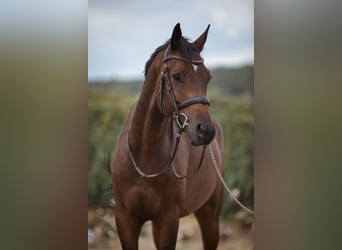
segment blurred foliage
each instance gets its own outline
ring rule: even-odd
[[[131,106],[137,100],[142,85],[142,81],[137,81],[128,83],[111,81],[111,82],[93,83],[89,85],[88,96],[88,172],[88,204],[91,206],[98,206],[107,207],[113,195],[111,191],[102,192],[110,187],[111,183],[111,179],[106,167],[109,163],[115,146],[117,137],[126,116]],[[254,201],[254,187],[253,156],[254,152],[253,143],[254,118],[253,113],[253,100],[251,96],[252,90],[247,84],[238,91],[234,92],[230,87],[223,88],[221,84],[217,84],[212,80],[209,86],[209,97],[211,101],[211,112],[222,126],[224,133],[225,150],[224,154],[225,178],[229,187],[239,193],[239,200],[249,207],[253,209]],[[236,219],[243,223],[247,224],[251,224],[251,216],[243,212],[235,202],[228,198],[225,202],[222,215],[228,219]],[[213,79],[220,79],[221,75],[215,75],[212,70]],[[224,70],[220,69],[224,74],[231,71],[228,69]],[[238,76],[236,82],[243,82]],[[242,77],[247,81],[247,76]],[[233,77],[227,77],[228,80]],[[226,197],[229,197],[225,191]]]
[[[245,204],[248,208],[253,208],[254,204],[254,172],[253,163],[254,149],[253,145],[254,129],[253,102],[252,98],[249,96],[233,97],[227,98],[215,96],[217,97],[210,97],[211,103],[211,112],[221,125],[224,133],[224,155],[225,179],[229,187],[239,192],[239,200]],[[223,214],[226,218],[242,220],[249,224],[250,220],[250,215],[242,213],[237,214],[241,209],[234,201],[229,198],[225,203],[223,210]]]
[[[111,191],[102,192],[109,189],[111,184],[111,180],[107,168],[110,163],[113,150],[115,146],[116,140],[122,125],[130,107],[137,98],[137,96],[127,96],[116,94],[115,92],[103,93],[90,89],[88,92],[88,205],[98,205],[107,206],[109,205],[109,201],[113,196]]]
[[[249,95],[253,95],[254,91],[254,66],[245,66],[240,68],[220,68],[212,69],[211,72],[212,77],[210,81],[210,87],[211,91],[218,91],[222,95],[228,96]]]

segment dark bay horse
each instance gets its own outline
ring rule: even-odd
[[[179,22],[174,28],[171,38],[163,45],[156,49],[145,66],[145,80],[141,94],[136,104],[132,107],[124,124],[118,139],[111,166],[114,196],[116,205],[115,218],[120,240],[123,250],[138,249],[138,239],[142,226],[146,221],[151,220],[153,227],[153,237],[157,249],[175,249],[179,224],[179,218],[194,213],[200,225],[205,250],[212,250],[217,248],[219,237],[219,216],[223,202],[223,188],[216,175],[209,153],[205,148],[209,143],[223,174],[223,138],[222,129],[210,113],[209,102],[207,96],[207,86],[211,76],[200,55],[206,41],[209,27],[194,42],[190,42],[182,36]]]

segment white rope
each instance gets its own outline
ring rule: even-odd
[[[220,180],[225,188],[228,192],[231,198],[242,208],[248,212],[252,214],[254,214],[256,213],[252,210],[248,208],[243,204],[240,202],[227,185],[221,173],[217,163],[212,149],[211,144],[209,146],[209,151],[211,158],[213,162],[213,165]]]

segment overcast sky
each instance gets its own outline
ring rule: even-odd
[[[211,24],[207,41],[202,55],[208,68],[225,65],[230,66],[237,66],[254,63],[254,0],[174,0],[170,1],[152,0],[128,0],[124,1],[110,0],[89,0],[88,11],[88,79],[131,78],[142,77],[145,63],[156,48],[170,38],[173,29],[177,22],[180,22],[183,35],[193,41],[204,31],[208,24]]]

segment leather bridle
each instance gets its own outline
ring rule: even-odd
[[[174,149],[168,162],[165,168],[156,173],[151,174],[147,174],[142,171],[138,166],[133,156],[132,152],[132,148],[130,140],[130,129],[128,136],[128,151],[130,159],[134,167],[139,175],[146,178],[151,178],[159,176],[168,170],[172,163],[175,157],[177,151],[181,136],[181,134],[185,131],[189,124],[189,117],[185,113],[181,112],[181,110],[191,105],[201,103],[209,106],[210,104],[209,100],[207,96],[196,96],[189,99],[179,104],[175,96],[169,76],[169,70],[168,72],[167,62],[172,59],[184,61],[192,64],[197,66],[203,64],[204,60],[189,60],[185,58],[174,55],[168,55],[169,46],[165,50],[163,61],[163,67],[162,76],[160,80],[160,86],[159,90],[160,100],[160,109],[162,113],[164,112],[163,107],[163,95],[164,83],[166,83],[167,89],[170,96],[172,100],[174,108],[173,118],[178,128],[178,132],[176,136],[176,140]],[[203,160],[206,147],[207,145],[203,146],[201,157],[198,166],[194,172],[190,174],[181,176],[177,172],[173,164],[172,167],[173,172],[177,179],[183,179],[191,176],[197,173],[201,167]]]
[[[172,59],[184,61],[188,63],[190,63],[197,66],[203,64],[204,60],[188,60],[182,57],[181,57],[174,55],[168,55],[169,45],[165,51],[163,61],[163,67],[162,76],[160,80],[160,86],[159,90],[160,100],[160,107],[162,114],[163,112],[163,90],[164,82],[166,83],[167,87],[167,89],[172,100],[174,108],[174,113],[175,115],[179,115],[181,113],[180,110],[184,109],[184,108],[194,104],[200,103],[208,105],[211,105],[207,96],[199,96],[193,97],[179,104],[175,96],[170,79],[167,64],[168,61]]]

